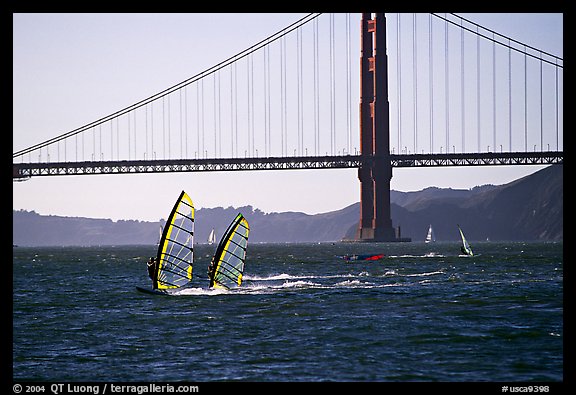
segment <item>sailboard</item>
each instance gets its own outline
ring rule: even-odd
[[[223,235],[214,254],[208,275],[210,280],[209,288],[221,288],[228,289],[241,286],[245,262],[247,243],[250,230],[248,222],[240,212],[231,223]]]
[[[431,224],[430,224],[427,235],[425,239],[425,243],[435,242],[436,241],[434,232]]]
[[[157,294],[168,294],[180,288],[189,284],[192,279],[193,257],[194,225],[194,217],[195,209],[192,201],[185,191],[182,191],[173,208],[164,227],[158,247],[156,259],[156,266],[153,273],[153,285],[152,290],[140,287],[136,287],[139,291]]]
[[[474,255],[472,250],[464,235],[462,230],[459,225],[457,225],[459,230],[462,241],[461,252],[465,255],[472,256]]]
[[[376,254],[363,254],[345,255],[341,256],[341,258],[348,262],[351,261],[376,261],[384,258],[386,254],[380,253]]]

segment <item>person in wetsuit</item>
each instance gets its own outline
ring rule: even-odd
[[[154,281],[154,275],[156,268],[156,261],[154,257],[151,257],[147,263],[147,268],[149,277]]]
[[[213,257],[208,267],[207,274],[208,274],[208,278],[211,279],[213,274],[214,268],[215,270],[214,258],[215,257]]]

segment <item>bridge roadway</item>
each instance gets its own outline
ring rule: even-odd
[[[258,170],[328,169],[349,168],[357,168],[370,165],[379,159],[387,159],[364,155],[340,155],[338,156],[308,156],[248,158],[136,160],[67,162],[35,163],[13,163],[13,180],[18,181],[38,176],[149,173]],[[563,151],[548,151],[546,152],[507,152],[423,154],[390,154],[389,159],[392,167],[423,167],[509,165],[532,165],[559,164],[563,163]]]

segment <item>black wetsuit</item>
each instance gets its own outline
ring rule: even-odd
[[[151,279],[154,279],[154,274],[156,266],[156,262],[154,261],[147,263],[148,274]]]

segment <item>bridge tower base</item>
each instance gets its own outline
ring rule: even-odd
[[[360,109],[360,146],[361,154],[367,159],[359,170],[358,175],[361,185],[360,220],[355,239],[356,241],[375,242],[411,241],[407,238],[401,238],[400,232],[396,233],[392,225],[390,210],[390,181],[392,177],[392,167],[389,156],[389,114],[386,39],[386,22],[384,13],[377,13],[372,20],[372,13],[363,13],[361,22]]]

